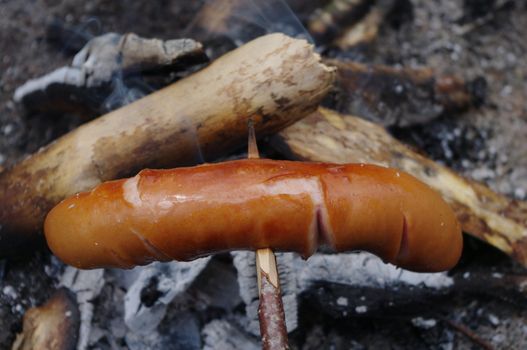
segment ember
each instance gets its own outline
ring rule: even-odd
[[[527,6],[522,0],[448,1],[382,0],[248,1],[236,0],[136,2],[91,0],[69,2],[6,2],[0,10],[0,167],[0,349],[211,349],[287,348],[303,349],[424,348],[527,348],[527,118],[526,57]],[[261,158],[340,163],[370,163],[397,168],[396,173],[408,172],[437,191],[451,207],[465,234],[462,258],[451,271],[418,273],[401,269],[363,251],[334,253],[327,243],[305,261],[297,253],[276,252],[276,264],[257,265],[275,255],[269,250],[224,252],[187,262],[167,261],[174,257],[133,228],[134,238],[125,240],[130,248],[138,238],[149,252],[138,256],[101,241],[96,242],[120,267],[149,262],[155,257],[163,261],[128,270],[110,269],[81,270],[64,264],[49,252],[42,235],[44,217],[55,204],[80,191],[88,191],[101,182],[134,175],[144,167],[165,168],[255,157],[255,137],[247,150],[248,120],[253,124]],[[316,207],[313,232],[326,239],[333,234],[321,207]],[[141,206],[144,200],[137,177],[128,186],[126,206]],[[397,249],[406,253],[412,221],[405,218],[398,227]],[[307,183],[295,182],[295,189],[280,194],[314,193]],[[80,230],[73,229],[60,243],[72,247]],[[382,222],[390,200],[385,196],[375,222]],[[168,199],[158,203],[159,211],[173,207]],[[122,222],[107,222],[105,226],[110,233]],[[262,285],[272,298],[259,300]],[[354,211],[353,223],[368,216]],[[281,292],[284,315],[277,311]],[[226,179],[216,178],[217,183],[226,187]],[[272,188],[278,193],[284,184]]]

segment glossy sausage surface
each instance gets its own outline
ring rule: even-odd
[[[215,252],[246,249],[251,250],[268,247],[281,251],[294,251],[306,258],[313,254],[320,244],[326,244],[338,251],[367,250],[396,265],[415,271],[438,271],[452,268],[461,256],[462,240],[460,227],[452,211],[439,194],[412,176],[397,170],[370,165],[309,163],[255,159],[234,161],[168,170],[144,170],[132,178],[103,183],[90,192],[80,193],[61,202],[48,215],[45,222],[45,235],[51,250],[66,263],[82,268],[111,267],[129,268],[156,260],[189,260]]]

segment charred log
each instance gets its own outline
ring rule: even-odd
[[[366,65],[350,61],[328,60],[328,64],[338,67],[337,86],[334,104],[336,109],[343,113],[348,113],[360,116],[386,126],[397,126],[404,127],[419,124],[424,124],[446,112],[463,111],[476,104],[480,104],[485,89],[478,80],[476,90],[473,84],[467,83],[464,79],[454,76],[437,76],[431,68],[416,69],[408,68],[396,68],[380,65]]]
[[[132,88],[125,89],[123,84],[125,79],[135,74],[172,71],[176,71],[190,65],[205,62],[206,58],[200,43],[190,39],[185,39],[162,41],[158,39],[144,39],[132,33],[121,35],[114,33],[109,33],[90,40],[74,58],[70,66],[60,68],[42,77],[30,80],[16,90],[14,96],[14,100],[22,104],[28,112],[70,112],[103,113],[144,96],[151,89],[132,83]],[[111,93],[126,95],[121,97],[117,100]]]
[[[18,335],[14,343],[11,350],[53,349],[60,350],[72,350],[76,349],[79,331],[80,317],[75,298],[72,294],[65,289],[60,289],[43,305],[39,307],[35,307],[27,311],[24,317],[23,326],[23,332]]]

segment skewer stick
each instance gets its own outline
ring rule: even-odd
[[[272,250],[268,248],[256,250],[256,263],[259,293],[260,302],[258,311],[262,343],[263,350],[278,350],[289,349],[285,319],[276,261],[276,258]],[[252,120],[249,120],[248,153],[248,158],[259,158],[259,152],[257,146],[256,138]]]

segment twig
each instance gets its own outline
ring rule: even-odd
[[[268,248],[256,250],[256,262],[259,292],[260,302],[258,310],[263,349],[268,350],[276,350],[289,349],[285,319],[285,315],[282,301],[275,255],[272,250]],[[257,146],[254,128],[252,120],[249,120],[248,154],[248,158],[259,158],[259,154]]]
[[[458,323],[446,318],[442,318],[442,320],[448,324],[451,327],[458,331],[462,334],[468,338],[474,343],[478,345],[483,349],[488,350],[494,350],[494,347],[489,343],[485,340],[481,338],[475,333],[467,327],[465,325],[461,324]]]

